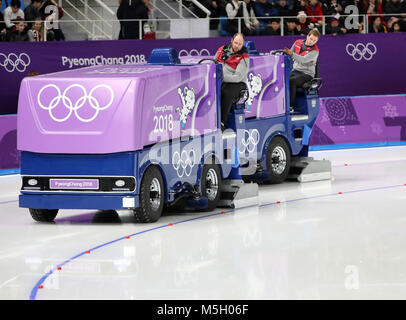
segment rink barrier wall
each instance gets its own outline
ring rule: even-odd
[[[373,147],[406,145],[406,95],[382,95],[351,97],[338,97],[320,98],[319,114],[310,136],[309,143],[311,151],[337,149],[360,148]],[[0,175],[19,173],[21,153],[17,150],[17,137],[16,133],[17,115],[2,115],[0,119]]]
[[[153,48],[175,48],[180,56],[195,55],[204,55],[213,56],[219,47],[229,42],[231,38],[225,37],[215,38],[183,39],[91,41],[33,43],[25,42],[0,42],[0,79],[6,79],[0,87],[0,114],[12,114],[17,113],[17,105],[21,80],[31,72],[42,74],[69,70],[99,64],[123,64],[146,63]],[[403,56],[406,51],[406,33],[393,33],[391,34],[351,34],[340,36],[326,35],[321,37],[317,45],[320,49],[319,64],[319,72],[323,80],[323,85],[320,91],[320,97],[331,97],[340,96],[344,93],[351,96],[382,94],[404,94],[404,76],[406,69]],[[254,36],[246,39],[254,41],[259,53],[266,54],[273,50],[291,47],[295,40],[305,38],[301,36]]]

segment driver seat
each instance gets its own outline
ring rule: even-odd
[[[248,98],[249,97],[248,90],[246,83],[243,84],[245,84],[245,88],[240,90],[239,95],[233,100],[232,105],[232,109],[230,110],[239,109],[245,109],[245,105]],[[244,101],[242,103],[238,104],[239,101],[244,98],[245,97]]]
[[[306,92],[308,94],[317,94],[318,96],[318,92],[322,85],[322,78],[320,78],[319,73],[319,62],[316,62],[315,71],[315,77],[312,79],[306,82],[302,85],[302,87]]]

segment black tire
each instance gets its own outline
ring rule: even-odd
[[[57,209],[39,209],[29,208],[29,211],[32,217],[35,221],[42,222],[52,222],[55,218],[56,217],[59,210]]]
[[[216,208],[220,200],[221,192],[220,187],[221,189],[221,179],[222,181],[220,170],[218,164],[205,164],[203,167],[201,182],[201,192],[203,197],[207,197],[208,201],[208,206],[207,211],[211,211]]]
[[[290,169],[291,159],[291,155],[289,147],[286,142],[282,137],[274,137],[268,146],[266,154],[266,163],[270,178],[269,182],[272,184],[277,184],[281,183],[286,179]]]
[[[140,189],[140,197],[139,195],[140,204],[139,208],[134,210],[134,214],[136,222],[145,223],[156,222],[161,217],[164,205],[164,185],[162,176],[160,170],[154,166],[150,166],[145,172],[141,182]]]

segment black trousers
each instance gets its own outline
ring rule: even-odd
[[[244,82],[232,83],[223,82],[222,84],[221,91],[221,121],[225,126],[227,122],[228,115],[230,112],[233,102],[239,98],[240,94],[241,91],[246,89],[246,85]]]
[[[290,75],[290,83],[289,81],[290,89],[290,106],[294,108],[295,107],[296,95],[297,88],[303,86],[304,83],[314,78],[311,76],[299,71],[295,70],[293,70]]]

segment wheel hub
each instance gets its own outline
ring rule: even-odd
[[[218,190],[218,177],[216,171],[212,168],[210,168],[207,173],[206,176],[206,190],[207,198],[211,201],[212,201],[216,198]]]
[[[153,178],[151,182],[150,189],[150,202],[151,206],[154,211],[158,209],[160,207],[161,201],[161,187],[158,179],[157,178]]]
[[[279,175],[282,174],[286,167],[287,159],[286,153],[285,152],[283,148],[279,146],[277,146],[272,152],[272,163],[271,165],[274,172]]]

